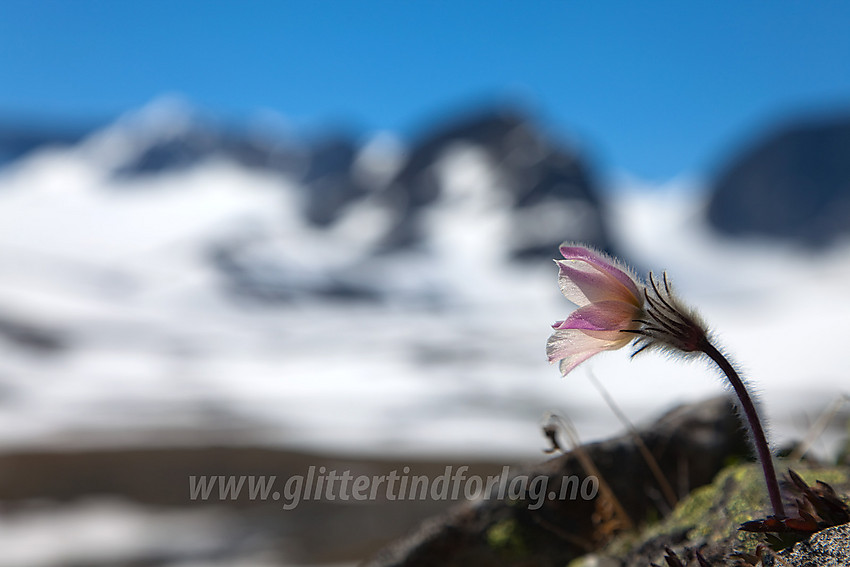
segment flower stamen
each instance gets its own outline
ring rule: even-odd
[[[652,343],[647,343],[635,350],[630,356],[632,359],[639,354],[649,348],[650,348],[651,344]]]

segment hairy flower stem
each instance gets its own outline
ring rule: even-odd
[[[739,399],[752,434],[759,460],[762,467],[769,496],[775,516],[785,517],[785,514],[771,453],[754,404],[740,377],[730,362],[709,342],[707,338],[702,338],[698,349],[714,361],[727,377]]]

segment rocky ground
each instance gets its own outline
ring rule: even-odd
[[[288,510],[283,508],[285,498],[250,498],[246,483],[237,498],[221,497],[216,484],[207,498],[192,498],[190,477],[276,478],[274,490],[283,491],[287,479],[323,468],[327,471],[350,471],[351,475],[382,476],[409,466],[410,474],[437,478],[449,467],[468,466],[467,475],[498,475],[505,463],[481,460],[356,458],[268,448],[216,446],[68,449],[60,451],[32,450],[0,453],[0,566],[26,564],[59,567],[69,565],[138,565],[161,566],[182,564],[251,565],[334,565],[356,562],[414,527],[424,519],[444,512],[453,502],[439,499],[388,501],[383,491],[378,491],[377,497],[359,501],[310,497]],[[52,552],[43,554],[23,544],[19,554],[8,549],[26,540],[45,541]]]
[[[745,556],[755,556],[766,541],[762,535],[737,530],[742,523],[767,516],[770,512],[760,468],[750,463],[727,467],[717,476],[712,484],[694,491],[665,520],[648,526],[641,532],[621,535],[610,542],[602,549],[583,558],[573,567],[604,564],[626,567],[645,567],[652,563],[664,565],[666,552],[669,548],[682,559],[690,558],[695,566],[695,551],[698,550],[711,565],[745,565]],[[791,565],[826,565],[817,558],[826,557],[835,549],[843,549],[844,565],[848,565],[849,547],[842,547],[839,542],[846,539],[850,526],[846,524],[837,529],[826,530],[791,548],[775,554],[763,547],[763,565],[780,564],[795,558]],[[819,480],[829,483],[839,494],[847,495],[850,491],[850,466],[828,467],[797,463],[792,466],[810,485]]]
[[[440,518],[434,519],[364,563],[364,567],[452,565],[501,566],[645,567],[653,563],[664,565],[667,549],[696,565],[694,550],[699,550],[711,565],[742,565],[748,555],[756,554],[765,536],[739,531],[741,523],[766,517],[770,512],[760,468],[751,462],[737,415],[727,400],[719,399],[672,411],[639,435],[682,498],[671,511],[661,496],[661,490],[633,436],[587,446],[581,451],[572,451],[525,472],[530,475],[546,475],[553,487],[565,476],[588,474],[586,461],[578,453],[590,458],[597,474],[610,486],[610,494],[602,490],[594,500],[547,500],[539,509],[529,510],[529,498],[502,500],[487,499],[461,506]],[[792,565],[847,565],[847,559],[829,559],[845,544],[848,528],[822,532],[775,557],[762,548],[764,566],[793,560]],[[845,501],[850,489],[850,466],[824,467],[812,463],[780,462],[780,467],[793,467],[810,485],[819,480],[829,483]]]
[[[536,464],[510,467],[510,482],[524,478],[531,482],[499,494],[497,485],[473,501],[429,497],[392,501],[380,490],[377,497],[355,502],[317,498],[306,499],[287,511],[276,498],[220,498],[215,490],[209,499],[192,498],[188,480],[191,476],[274,476],[282,482],[314,467],[372,476],[403,470],[435,480],[448,468],[468,467],[466,477],[501,475],[506,464],[499,461],[374,459],[322,455],[264,448],[197,446],[14,452],[0,454],[0,565],[33,564],[57,567],[68,565],[174,565],[178,564],[277,565],[348,565],[367,557],[362,567],[468,566],[477,567],[646,567],[653,563],[664,566],[667,547],[692,566],[696,548],[715,566],[740,563],[733,553],[755,553],[762,538],[736,529],[743,522],[765,517],[769,513],[764,485],[757,467],[749,459],[750,453],[736,410],[727,398],[719,398],[673,410],[635,435],[629,435],[571,450],[559,434],[555,436],[566,451]],[[763,565],[845,565],[850,528],[845,526],[821,532],[774,558],[764,553]],[[780,461],[780,471],[791,466],[810,484],[822,479],[843,495],[850,494],[850,466]],[[653,455],[678,501],[671,505],[639,444]],[[53,547],[50,554],[33,555],[26,542],[40,538]],[[587,491],[589,477],[600,480],[596,490]],[[544,482],[545,490],[534,492],[534,478]]]

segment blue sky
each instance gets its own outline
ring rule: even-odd
[[[145,104],[162,95],[178,93],[204,109],[232,119],[247,117],[259,109],[275,109],[301,128],[343,122],[365,133],[386,129],[409,135],[432,117],[485,100],[504,98],[524,101],[550,129],[587,147],[601,170],[659,181],[681,174],[709,172],[726,151],[776,120],[796,113],[850,108],[850,2],[607,2],[467,0],[463,1],[351,0],[258,1],[2,0],[0,7],[0,117],[82,121],[106,118]]]

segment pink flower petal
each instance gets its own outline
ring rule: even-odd
[[[599,351],[589,351],[566,357],[559,361],[559,370],[563,376],[565,376],[581,363],[604,349],[600,349]]]
[[[557,329],[549,338],[547,342],[547,355],[550,363],[560,360],[559,367],[564,376],[581,363],[602,351],[619,349],[629,343],[633,337],[629,334],[618,331],[587,331],[576,329]]]
[[[581,307],[595,302],[612,300],[630,303],[634,305],[640,305],[642,297],[634,294],[614,277],[592,265],[582,260],[555,260],[559,267],[559,286],[564,296]]]
[[[601,331],[583,330],[584,333],[591,337],[603,340],[609,343],[608,350],[615,350],[627,345],[631,341],[634,339],[634,335],[628,333],[624,333],[620,330]]]
[[[558,360],[567,359],[575,359],[582,356],[580,362],[599,352],[606,349],[611,341],[606,341],[591,337],[579,330],[571,329],[557,330],[549,337],[547,343],[547,355],[550,363]]]
[[[600,332],[587,332],[575,329],[561,329],[555,331],[549,338],[547,345],[547,353],[550,363],[560,361],[560,371],[565,375],[579,364],[596,354],[605,350],[612,350],[622,347],[630,341],[631,337],[617,331],[606,332],[609,339],[590,335],[604,335]]]
[[[634,305],[620,301],[601,301],[584,306],[576,310],[564,321],[560,322],[555,328],[560,329],[575,329],[595,331],[617,331],[635,327],[634,319],[639,317],[640,309]]]
[[[566,260],[581,260],[591,265],[600,271],[614,278],[621,284],[634,296],[642,300],[639,290],[628,270],[620,267],[616,261],[609,259],[600,253],[584,247],[564,244],[560,248],[560,252]]]

